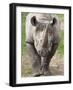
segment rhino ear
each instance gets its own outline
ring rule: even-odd
[[[57,23],[57,20],[54,16],[53,21],[52,25],[53,23],[53,25]]]
[[[34,27],[35,26],[37,25],[37,21],[35,16],[34,15],[31,19],[31,23]]]

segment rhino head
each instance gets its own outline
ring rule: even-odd
[[[50,21],[46,19],[43,19],[37,20],[37,17],[35,16],[34,15],[31,19],[31,23],[34,27],[35,29],[33,33],[33,37],[34,43],[35,48],[38,54],[43,57],[47,56],[49,53],[50,52],[51,52],[53,42],[52,44],[53,40],[54,36],[53,38],[54,34],[54,32],[53,34],[54,30],[53,26],[57,23],[57,19],[55,18],[54,18],[51,20]]]

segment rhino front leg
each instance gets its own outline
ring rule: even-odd
[[[54,55],[57,49],[58,45],[58,44],[59,43],[55,44],[52,46],[52,50],[51,51],[48,55],[47,57],[42,57],[41,60],[41,70],[42,74],[48,76],[46,75],[51,75],[51,72],[49,66],[51,59]]]
[[[29,44],[27,44],[27,49],[29,54],[31,58],[32,68],[32,74],[33,72],[32,76],[40,76],[40,71],[41,63],[41,59],[39,55],[38,55],[36,50],[35,49],[33,45]]]
[[[50,59],[49,61],[47,57],[41,57],[41,74],[46,76],[52,74],[50,72],[49,65]]]

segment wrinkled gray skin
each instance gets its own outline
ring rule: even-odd
[[[43,14],[33,13],[29,13],[26,18],[26,47],[27,45],[28,52],[30,56],[32,61],[31,60],[32,64],[32,68],[33,76],[48,75],[50,75],[51,74],[49,68],[49,66],[51,59],[55,53],[59,43],[59,36],[58,32],[60,28],[59,21],[58,17],[54,14]]]

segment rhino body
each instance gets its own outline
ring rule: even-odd
[[[59,35],[58,33],[60,28],[59,21],[58,17],[54,14],[50,14],[38,13],[29,13],[26,18],[26,43],[27,49],[32,61],[31,60],[32,64],[32,68],[33,76],[48,75],[50,74],[49,66],[51,59],[55,53],[59,43]]]

